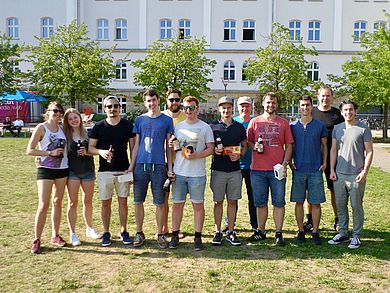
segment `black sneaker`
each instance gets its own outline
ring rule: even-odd
[[[169,247],[170,249],[174,249],[177,248],[179,241],[179,236],[173,236],[172,235],[171,240],[169,243]]]
[[[109,232],[105,232],[102,237],[101,245],[104,247],[112,245],[111,244],[111,239],[110,241],[111,234]]]
[[[299,231],[297,236],[297,240],[298,244],[303,244],[305,241],[305,232],[303,231]]]
[[[222,242],[223,234],[220,232],[215,232],[212,242],[213,245],[217,246],[222,244]]]
[[[321,240],[318,232],[314,232],[316,233],[312,233],[312,239],[315,245],[321,245],[322,243],[322,241]]]
[[[313,228],[313,223],[308,221],[305,221],[303,224],[304,227],[304,231],[307,232],[311,231]]]
[[[275,244],[279,246],[284,246],[285,244],[284,237],[283,239],[282,232],[276,232],[275,237]]]
[[[265,230],[264,232],[259,230],[255,230],[253,234],[248,238],[248,241],[253,242],[262,241],[260,240],[265,240],[266,238],[266,234]]]
[[[196,237],[195,239],[194,237],[194,247],[195,251],[199,251],[203,249],[202,240],[200,237]]]
[[[347,236],[343,236],[340,234],[338,234],[334,236],[334,238],[328,241],[328,244],[335,245],[337,245],[344,242],[349,242],[349,237]]]
[[[222,229],[222,233],[225,234],[229,231],[229,227],[227,226],[226,225],[224,229]]]
[[[132,239],[130,237],[128,232],[127,231],[123,231],[121,234],[121,237],[120,237],[124,245],[129,245],[133,243]]]
[[[234,231],[230,231],[232,232],[227,232],[226,237],[226,241],[230,243],[230,244],[234,246],[238,246],[242,244],[241,243],[239,239],[236,235],[236,232]]]

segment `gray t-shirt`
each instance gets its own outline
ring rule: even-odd
[[[337,160],[336,173],[339,173],[348,175],[357,174],[361,172],[364,167],[365,153],[365,147],[364,143],[372,140],[372,134],[368,126],[358,121],[357,121],[355,126],[347,128],[345,122],[342,123],[335,126],[332,134],[332,138],[336,139],[337,143],[337,152],[338,150]]]

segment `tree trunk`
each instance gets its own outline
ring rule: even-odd
[[[389,107],[388,103],[385,103],[383,106],[383,137],[385,139],[389,138],[388,137],[387,132],[388,134],[388,107]]]

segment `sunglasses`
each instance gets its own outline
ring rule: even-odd
[[[189,109],[190,111],[194,111],[197,107],[197,106],[192,105],[190,106],[184,106],[182,107],[184,111],[185,111]]]
[[[59,109],[51,109],[48,111],[51,111],[56,114],[59,113],[64,114],[64,111]]]
[[[106,105],[106,108],[110,109],[115,108],[115,109],[119,108],[119,104],[112,104],[114,105],[110,104],[112,105]]]
[[[179,98],[171,98],[169,99],[168,99],[171,103],[175,102],[179,103],[177,102],[180,102],[181,99]]]

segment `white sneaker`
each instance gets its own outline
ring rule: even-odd
[[[361,246],[361,242],[359,237],[353,237],[348,246],[348,248],[353,249],[359,248]]]
[[[81,245],[81,243],[79,239],[75,233],[72,233],[70,236],[70,242],[73,246],[77,246]]]
[[[97,239],[101,238],[101,235],[93,228],[87,228],[86,231],[86,236],[93,239]]]

